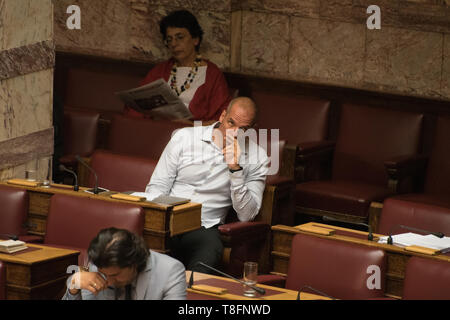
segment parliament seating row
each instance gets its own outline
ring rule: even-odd
[[[19,240],[27,242],[41,242],[45,245],[53,247],[71,249],[80,251],[78,262],[80,266],[87,266],[87,250],[91,241],[101,229],[112,227],[127,229],[142,236],[144,225],[144,215],[143,208],[139,206],[80,197],[59,194],[51,196],[45,238],[27,235],[23,226],[28,213],[29,200],[27,191],[16,188],[0,186],[0,202],[2,209],[0,216],[0,235],[18,235]],[[6,273],[6,267],[0,260],[0,300],[5,299]]]
[[[90,161],[91,168],[97,173],[99,186],[112,190],[121,192],[130,191],[138,191],[143,192],[150,179],[157,162],[157,160],[149,158],[133,156],[102,150],[95,150]],[[243,222],[236,222],[235,213],[231,212],[225,224],[219,227],[225,247],[223,262],[223,269],[232,274],[240,276],[244,261],[259,259],[261,253],[265,246],[269,246],[268,237],[270,224],[265,221]],[[94,175],[91,173],[89,177],[89,187],[93,187],[95,183]],[[264,255],[268,257],[268,252]]]
[[[27,235],[24,225],[28,214],[29,197],[26,190],[10,187],[0,186],[0,202],[2,209],[0,216],[0,238],[4,238],[10,235],[17,235],[19,240],[29,243],[38,242],[55,247],[68,248],[81,251],[79,263],[83,263],[86,256],[86,252],[90,242],[101,229],[111,227],[124,228],[142,236],[144,225],[144,215],[143,208],[137,205],[117,203],[81,197],[77,197],[59,194],[51,196],[45,237]]]
[[[386,274],[388,260],[386,254],[382,249],[353,243],[333,240],[305,234],[298,234],[293,237],[287,276],[285,277],[274,275],[258,275],[258,283],[278,286],[293,290],[325,295],[333,298],[348,300],[373,299],[390,299],[385,296]],[[443,261],[439,261],[416,256],[410,258],[407,263],[402,300],[417,299],[423,300],[430,299],[450,299],[450,263]]]
[[[341,121],[336,144],[326,140],[326,124],[329,117],[329,102],[307,99],[293,107],[294,102],[286,98],[285,107],[300,110],[307,110],[308,121],[300,121],[310,124],[309,119],[321,119],[312,126],[321,130],[307,129],[303,137],[298,133],[281,130],[280,137],[288,146],[281,148],[281,169],[279,173],[268,177],[268,185],[277,185],[281,178],[292,175],[293,171],[301,174],[296,175],[298,182],[295,193],[297,213],[320,216],[327,215],[336,216],[358,222],[369,222],[369,208],[372,201],[381,202],[386,198],[396,194],[413,191],[425,169],[426,157],[420,155],[420,142],[422,138],[423,115],[357,106],[346,105],[342,107]],[[182,123],[144,119],[133,119],[117,115],[111,121],[107,147],[111,151],[131,155],[147,157],[156,161],[170,138],[173,131],[186,125]],[[447,150],[441,147],[442,151],[434,153],[428,165],[428,171],[432,171],[449,157],[438,156]],[[444,185],[446,180],[435,174],[427,179],[426,189],[437,179],[440,185]],[[295,156],[285,155],[292,146],[288,141],[294,141],[296,135]],[[440,131],[445,131],[445,119],[439,119],[437,137]],[[270,103],[273,99],[262,96],[260,103]],[[262,127],[275,128],[263,118]],[[306,134],[314,131],[311,137]],[[305,127],[298,124],[299,129]]]

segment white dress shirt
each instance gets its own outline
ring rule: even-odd
[[[252,141],[248,143],[247,148],[242,148],[239,165],[244,169],[231,174],[228,166],[225,162],[222,151],[212,140],[213,130],[216,124],[209,126],[201,126],[182,128],[173,135],[162,154],[146,189],[146,193],[149,193],[148,198],[153,199],[161,195],[167,195],[188,198],[192,201],[202,204],[202,226],[209,228],[224,221],[229,210],[232,205],[237,214],[240,221],[251,221],[258,213],[261,205],[269,161],[266,152]]]

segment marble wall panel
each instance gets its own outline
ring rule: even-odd
[[[317,80],[324,82],[347,84],[354,84],[358,83],[363,79],[363,75],[365,51],[365,26],[354,24],[313,19],[296,18],[292,18],[292,23],[291,38],[290,42],[291,46],[289,65],[289,73],[300,79]]]
[[[33,43],[53,39],[53,21],[52,0],[4,0],[0,2],[0,50],[4,50],[28,45]]]
[[[226,13],[224,12],[200,11],[197,16],[199,22],[205,32],[200,49],[202,56],[210,60],[216,64],[222,69],[226,69],[230,67],[231,34],[231,12]]]
[[[53,69],[49,69],[42,71],[33,73],[5,80],[0,81],[0,142],[25,135],[52,127],[52,107]]]
[[[450,101],[450,34],[449,36],[448,34],[444,36],[444,41],[443,60],[442,81],[441,92],[444,98],[445,98]]]
[[[408,1],[400,1],[399,8],[399,25],[406,28],[421,31],[441,32],[446,33],[450,33],[450,8],[442,4],[430,3],[412,3]]]
[[[321,0],[306,0],[302,1],[294,0],[263,0],[263,9],[270,12],[281,13],[289,15],[297,16],[314,18],[318,18],[320,14],[320,4]],[[344,0],[347,1],[352,1],[350,0]],[[345,1],[341,0],[339,1]]]
[[[441,80],[443,34],[432,33],[386,27],[376,32],[367,32],[367,58],[365,72],[365,82],[375,84],[379,90],[395,91],[408,94],[435,97],[439,96]]]
[[[129,32],[130,6],[128,1],[120,0],[53,0],[55,7],[55,37],[57,50],[76,52],[101,56],[107,56],[121,58],[127,58],[129,38]],[[81,29],[68,30],[67,26],[67,20],[70,15],[66,13],[67,7],[71,5],[79,5],[81,13]]]
[[[242,38],[241,65],[243,69],[269,72],[277,74],[287,74],[288,70],[289,36],[289,17],[283,15],[252,12],[244,12],[242,19]]]
[[[190,11],[196,15],[200,11],[205,10],[210,11],[231,12],[232,2],[231,0],[149,0],[148,3],[154,6],[172,7],[177,8],[184,8]]]
[[[130,24],[130,44],[123,44],[131,46],[130,55],[132,59],[155,62],[169,58],[169,53],[163,42],[161,34],[159,30],[159,22],[170,10],[161,7],[151,6],[145,6],[141,4],[139,7],[132,6]]]
[[[49,172],[48,163],[41,163],[44,158],[53,154],[53,128],[44,130],[16,138],[1,142],[0,143],[0,169],[10,168],[19,165],[37,161],[38,171],[46,174]]]
[[[25,74],[43,70],[54,67],[55,61],[55,54],[53,41],[44,41],[21,47],[0,51],[0,80],[3,80]]]

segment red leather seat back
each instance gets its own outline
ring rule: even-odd
[[[0,186],[0,234],[6,234],[19,235],[26,234],[26,230],[23,226],[26,221],[29,207],[29,198],[28,194],[25,190],[4,186]]]
[[[98,233],[101,229],[112,227],[126,229],[137,234],[142,235],[144,222],[144,210],[139,206],[107,201],[92,199],[86,197],[61,195],[57,194],[52,196],[47,221],[47,229],[44,244],[55,244],[70,247],[87,249],[91,241]]]
[[[252,97],[258,107],[259,111],[257,124],[259,128],[274,129],[280,129],[280,139],[286,140],[290,144],[297,144],[303,142],[327,140],[328,131],[329,114],[330,106],[330,101],[317,99],[295,95],[278,94],[259,90],[252,93]]]
[[[99,117],[99,113],[89,111],[71,110],[66,108],[64,111],[64,155],[72,155],[89,156],[94,150],[96,146],[97,136]]]
[[[403,299],[410,300],[450,300],[450,263],[445,261],[438,261],[431,259],[416,257],[411,257],[407,263],[404,284]]]
[[[443,232],[446,236],[450,236],[450,209],[434,205],[417,202],[409,201],[393,198],[387,198],[384,202],[377,233],[388,235],[389,233],[396,234],[411,232],[396,226],[401,225],[418,228],[430,231]]]
[[[308,285],[333,297],[340,299],[367,299],[380,297],[384,296],[385,282],[386,259],[384,251],[379,249],[361,245],[331,240],[303,234],[296,234],[293,239],[287,278],[286,285],[286,289],[299,290],[304,286]],[[367,285],[367,280],[373,275],[373,271],[368,273],[369,266],[378,266],[380,269],[380,289],[369,289]]]
[[[5,300],[6,298],[6,266],[0,260],[0,300]]]
[[[349,105],[343,105],[333,163],[333,180],[355,180],[381,186],[386,186],[387,178],[384,162],[399,156],[416,155],[419,151],[423,118],[422,114],[407,113],[377,108]]]
[[[160,156],[175,130],[186,126],[186,124],[170,121],[157,121],[149,119],[134,118],[117,115],[112,119],[108,141],[108,149],[113,152],[131,155],[146,157],[158,160]]]
[[[139,191],[144,192],[146,186],[149,182],[157,163],[157,160],[147,158],[118,154],[102,150],[96,150],[93,154],[91,160],[91,166],[98,176],[98,185],[101,187],[120,192],[127,191]],[[89,186],[93,187],[95,183],[95,179],[92,173],[90,174],[89,181]]]
[[[429,159],[426,177],[425,192],[429,194],[436,194],[450,196],[450,117],[439,117],[437,124],[432,152]]]

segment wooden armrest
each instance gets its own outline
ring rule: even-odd
[[[388,177],[388,186],[391,191],[395,193],[405,193],[419,191],[418,189],[423,183],[425,176],[425,171],[428,159],[428,157],[423,155],[413,155],[411,156],[401,156],[389,160],[384,163]]]
[[[295,174],[295,181],[299,183],[307,181],[327,179],[331,177],[332,158],[333,156],[335,143],[330,141],[321,141],[317,142],[311,142],[300,144],[297,147]]]

